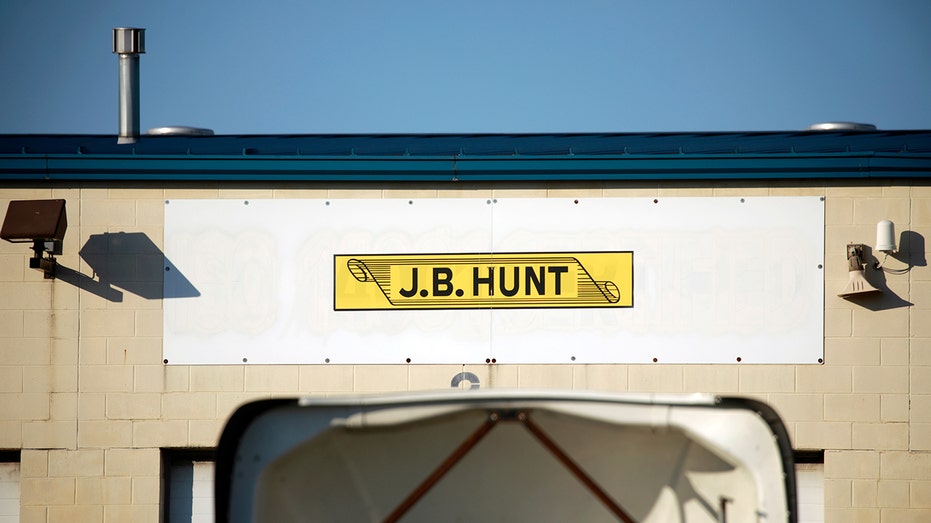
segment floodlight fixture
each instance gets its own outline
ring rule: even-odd
[[[10,202],[0,231],[0,238],[13,243],[32,243],[33,256],[29,259],[29,267],[43,271],[45,279],[54,279],[56,264],[54,255],[62,253],[62,244],[67,226],[65,199],[51,199],[49,200],[19,200]]]
[[[848,298],[864,294],[877,293],[882,291],[876,288],[869,283],[865,276],[865,265],[863,261],[863,244],[847,244],[847,257],[848,263],[849,279],[847,284],[842,292],[838,294],[839,297]]]

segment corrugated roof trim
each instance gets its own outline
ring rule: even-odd
[[[0,179],[99,180],[356,180],[360,181],[569,180],[741,179],[898,177],[931,177],[931,131],[823,132],[796,132],[607,134],[317,135],[174,137],[144,137],[135,144],[117,145],[115,136],[83,135],[0,135]]]

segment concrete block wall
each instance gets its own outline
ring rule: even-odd
[[[587,389],[644,392],[706,392],[759,398],[772,404],[784,418],[796,449],[824,449],[826,521],[931,522],[931,272],[925,240],[931,233],[931,188],[902,182],[875,183],[813,182],[797,183],[622,183],[523,185],[457,185],[455,189],[405,185],[190,184],[151,183],[38,187],[0,186],[0,209],[13,199],[66,198],[69,228],[59,263],[73,273],[51,282],[27,267],[28,245],[0,242],[0,449],[21,449],[21,517],[23,521],[157,521],[160,515],[161,448],[214,447],[226,417],[242,402],[277,395],[365,393],[449,388],[453,377],[463,371],[475,373],[482,387]],[[92,268],[78,253],[94,234],[143,232],[159,250],[163,248],[164,200],[188,198],[477,198],[738,196],[816,195],[825,197],[825,356],[823,365],[437,365],[423,366],[279,365],[179,366],[163,364],[161,282],[145,270],[144,252],[118,276],[140,293],[99,282]],[[893,219],[897,235],[910,230],[910,244],[886,265],[894,269],[914,265],[904,274],[869,272],[870,279],[882,278],[889,292],[877,308],[836,297],[847,281],[845,247],[848,242],[874,244],[876,221]]]

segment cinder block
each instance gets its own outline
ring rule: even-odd
[[[740,365],[739,369],[740,393],[770,393],[795,392],[795,367],[779,365]]]
[[[917,423],[913,422],[909,424],[909,449],[915,451],[931,451],[931,423]]]
[[[295,366],[273,365],[263,365],[259,366],[246,366],[244,381],[246,391],[258,391],[277,392],[292,391],[297,392],[299,388],[299,368]]]
[[[865,479],[852,480],[852,506],[857,507],[877,507],[877,487],[878,481],[874,479],[865,480]]]
[[[573,366],[573,375],[574,389],[595,390],[617,392],[624,392],[628,390],[628,365],[612,365],[608,364],[602,365],[592,364],[594,365],[577,365]]]
[[[169,201],[175,199],[214,199],[218,197],[219,187],[220,183],[199,184],[199,187],[194,188],[180,187],[166,187],[164,194],[164,198]]]
[[[882,480],[878,482],[877,495],[877,502],[879,507],[907,507],[909,504],[909,481],[905,480]]]
[[[837,197],[825,198],[825,223],[830,226],[841,225],[853,225],[854,203],[854,198]]]
[[[70,339],[52,339],[50,347],[50,361],[52,365],[72,366],[78,363],[78,349],[79,343],[77,339],[74,338]]]
[[[243,391],[244,387],[244,367],[240,365],[221,366],[219,365],[213,365],[209,366],[194,366],[190,367],[190,391]]]
[[[189,423],[189,429],[188,444],[195,447],[215,447],[218,443],[219,439],[226,422],[226,418],[222,418],[215,420],[191,420]]]
[[[103,450],[85,450],[50,450],[48,457],[49,477],[85,477],[102,476],[104,468],[104,457]]]
[[[0,348],[4,348],[15,344],[9,340],[5,340],[2,338],[13,338],[17,342],[23,337],[24,329],[24,311],[20,310],[0,310],[0,344]],[[4,354],[0,356],[0,361],[5,363],[10,362],[10,355]]]
[[[408,369],[409,377],[409,390],[443,390],[451,388],[452,379],[461,373],[462,365],[413,365]]]
[[[408,366],[402,365],[356,365],[354,369],[354,392],[379,392],[404,391],[408,389]],[[247,390],[249,390],[248,383],[248,371],[253,368],[247,368]]]
[[[884,366],[909,365],[909,340],[900,338],[884,338],[881,343],[881,364]]]
[[[132,502],[132,478],[126,477],[121,477],[89,478],[77,478],[75,484],[75,499],[77,505],[94,505],[127,504]]]
[[[158,419],[161,415],[161,395],[157,393],[108,393],[106,396],[106,415],[107,419],[126,420],[151,419]]]
[[[83,393],[78,395],[77,401],[78,403],[78,409],[82,421],[93,420],[102,420],[106,419],[106,393]]]
[[[20,505],[20,515],[19,519],[20,523],[48,523],[48,507],[44,506],[24,506]]]
[[[103,513],[103,506],[74,505],[76,506],[54,506],[48,507],[48,523],[72,523],[78,521],[100,521]]]
[[[690,365],[683,367],[683,390],[687,392],[728,393],[735,393],[739,391],[739,376],[738,367],[733,365]]]
[[[0,366],[0,393],[18,393],[23,392],[23,368],[18,366]]]
[[[51,308],[52,296],[52,286],[46,282],[18,282],[12,283],[4,282],[0,282],[0,309],[21,310],[47,310]]]
[[[79,312],[76,310],[36,311],[28,310],[23,312],[23,336],[30,337],[71,338],[78,338]]]
[[[437,189],[426,186],[415,186],[407,187],[401,189],[391,188],[387,188],[383,189],[382,198],[407,199],[432,199],[437,198]]]
[[[349,365],[306,365],[299,368],[299,389],[303,392],[351,392],[353,389],[353,366]]]
[[[107,191],[107,198],[114,200],[142,200],[153,199],[161,205],[164,205],[164,190],[158,182],[133,182],[131,186],[110,187]]]
[[[915,508],[931,508],[931,481],[924,480],[922,481],[914,481],[910,482],[910,507]]]
[[[373,199],[382,198],[383,190],[381,189],[342,187],[334,186],[327,190],[327,199],[338,199],[369,198]]]
[[[18,327],[19,338],[4,338],[4,334],[13,334],[13,332],[2,330],[6,328],[13,329],[12,325],[4,325],[3,315],[6,311],[0,311],[0,365],[20,366],[25,365],[47,365],[50,361],[50,346],[48,338],[22,338],[22,314],[19,310],[20,323]]]
[[[861,365],[877,366],[881,364],[881,341],[877,338],[826,338],[824,342],[825,362],[830,366]]]
[[[851,392],[851,367],[843,366],[817,365],[797,366],[796,375],[796,391],[803,392],[842,393]],[[877,360],[878,358],[878,346],[877,348]]]
[[[188,426],[189,422],[184,420],[161,420],[153,421],[132,421],[133,439],[133,446],[138,447],[170,447],[177,446],[184,447],[189,445],[188,440]]]
[[[853,425],[852,441],[854,449],[875,450],[908,450],[908,424],[904,423],[855,423]]]
[[[75,497],[75,478],[21,478],[20,493],[21,506],[40,505],[73,505]]]
[[[603,198],[603,188],[601,183],[595,184],[587,184],[587,187],[566,187],[546,188],[546,198]]]
[[[158,476],[160,472],[160,452],[158,448],[133,449],[129,448],[111,448],[106,450],[105,459],[105,476]]]
[[[482,388],[518,388],[518,365],[504,365],[490,364],[492,365],[478,366],[465,366],[465,370],[481,375],[478,371],[479,368],[484,367],[486,370],[488,378],[486,387],[484,380],[482,383]]]
[[[876,367],[854,367],[853,372],[853,392],[860,393],[908,393],[908,367]]]
[[[777,410],[783,420],[788,422],[805,421],[822,421],[825,417],[824,400],[822,395],[818,394],[773,394],[768,396],[768,403]]]
[[[830,421],[880,421],[880,395],[876,394],[826,394],[824,398],[824,419]]]
[[[77,370],[72,366],[56,366],[45,365],[43,366],[22,366],[24,392],[46,393],[53,392],[77,392]]]
[[[28,254],[0,254],[0,281],[7,282],[20,282],[24,281],[25,269],[27,266],[27,260]],[[26,249],[25,253],[30,252]]]
[[[81,368],[80,379],[80,388],[82,392],[129,392],[133,390],[133,366],[125,365],[83,365]]]
[[[801,448],[844,449],[851,449],[852,435],[851,423],[847,422],[799,422],[796,424],[795,443],[796,447]]]
[[[183,420],[200,419],[215,419],[217,411],[217,392],[191,392],[189,393],[166,393],[161,395],[162,405],[161,414],[164,419],[179,419]]]
[[[914,366],[909,370],[909,374],[912,394],[931,394],[931,367],[921,366]]]
[[[861,183],[856,184],[843,181],[841,185],[829,185],[825,187],[825,194],[827,199],[839,197],[865,198],[870,197],[882,197],[882,187],[876,185]]]
[[[825,451],[825,466],[824,473],[826,478],[871,479],[878,478],[880,470],[880,456],[878,452],[872,451],[838,451]]]
[[[13,421],[0,421],[0,448],[22,448],[22,422],[18,420]]]
[[[161,309],[154,309],[150,310],[139,310],[135,311],[136,325],[136,337],[148,337],[155,338],[160,342],[164,326],[163,320],[164,314]],[[153,300],[156,304],[159,300]]]
[[[849,337],[852,333],[852,320],[853,322],[852,310],[846,309],[826,308],[824,312],[824,332],[826,344],[835,337]]]
[[[107,338],[107,363],[119,365],[158,365],[162,364],[162,343],[160,338],[132,337],[134,338]]]
[[[127,447],[132,446],[132,421],[80,421],[78,438],[81,448],[102,448]]]
[[[880,477],[882,479],[931,480],[931,453],[923,452],[894,452],[881,452],[880,460],[881,466]]]
[[[824,483],[824,502],[826,506],[837,507],[848,507],[852,506],[852,479],[831,479],[825,478]]]
[[[137,226],[156,226],[160,227],[164,225],[164,197],[152,200],[136,200],[136,222]]]
[[[159,365],[137,365],[133,367],[134,379],[133,387],[136,392],[174,392],[187,391],[189,387],[189,366]]]
[[[295,188],[288,184],[281,184],[283,185],[273,188],[273,198],[278,199],[325,199],[327,196],[327,189],[303,188]]]
[[[48,393],[40,392],[38,393],[6,393],[0,394],[0,419],[13,420],[48,420],[50,412],[50,398]]]
[[[81,312],[81,336],[86,337],[133,337],[135,333],[135,315],[133,310],[115,309],[88,309]]]
[[[135,200],[102,200],[101,201],[85,202],[81,207],[80,225],[84,227],[97,226],[123,228],[135,225]]]
[[[573,376],[572,367],[567,365],[518,365],[518,386],[521,388],[571,389],[573,385]],[[681,372],[680,374],[680,388],[681,386]]]
[[[78,415],[78,395],[74,393],[52,393],[50,396],[50,419],[57,421],[77,420]]]
[[[931,308],[925,308],[909,307],[909,313],[911,317],[911,335],[916,337],[927,338],[931,338],[931,325],[924,319],[931,317]],[[928,301],[918,302],[921,303],[928,303]]]
[[[268,393],[248,392],[219,392],[217,395],[217,419],[226,419],[240,406],[251,401],[268,397]]]
[[[909,223],[910,217],[910,200],[906,198],[879,197],[881,198],[859,198],[854,201],[854,219],[855,223],[875,224],[880,221],[886,219],[893,221],[895,223]]]
[[[82,338],[80,344],[80,362],[82,366],[93,365],[105,365],[107,362],[106,338]]]
[[[23,423],[23,444],[28,447],[37,448],[47,448],[51,449],[60,448],[73,448],[75,445],[75,433],[76,421],[33,421]]]
[[[908,289],[909,293],[908,298],[912,303],[924,305],[931,303],[931,281],[925,281],[917,280],[915,281],[909,282]]]
[[[104,507],[104,523],[136,522],[149,521],[158,521],[159,515],[159,504],[151,505],[108,505]]]
[[[225,199],[241,199],[245,200],[268,199],[273,199],[273,189],[247,188],[240,189],[238,188],[231,188],[225,184],[221,184],[219,188],[218,198]]]
[[[931,395],[923,394],[912,394],[910,397],[910,421],[915,422],[931,422]]]
[[[43,478],[48,476],[49,465],[48,464],[48,450],[22,449],[20,456],[20,472],[21,478]]]
[[[825,506],[825,522],[852,523],[876,523],[880,522],[880,509],[876,508],[838,508],[831,506]]]
[[[907,337],[909,333],[909,312],[911,308],[905,307],[874,311],[864,308],[853,309],[853,335],[857,337]]]
[[[881,511],[881,521],[886,522],[886,521],[898,523],[926,523],[931,520],[931,509],[917,508],[883,508]]]
[[[885,394],[881,396],[881,421],[886,422],[906,422],[909,418],[909,399],[907,395],[901,394]]]
[[[629,365],[628,370],[628,387],[631,392],[683,392],[683,365]]]
[[[923,195],[920,197],[913,197],[911,201],[911,223],[914,225],[927,225],[931,224],[931,198],[927,197],[927,195]]]
[[[762,185],[756,187],[752,187],[747,185],[743,185],[740,187],[715,186],[713,189],[713,195],[716,197],[731,197],[754,196],[768,196],[770,187]]]
[[[157,477],[150,476],[146,477],[138,477],[132,479],[132,498],[131,503],[138,505],[156,504],[160,503],[161,478]]]

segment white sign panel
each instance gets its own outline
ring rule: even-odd
[[[708,198],[485,199],[171,200],[165,208],[164,358],[171,364],[285,363],[289,364],[476,363],[818,363],[823,356],[823,278],[824,206],[820,197]]]

